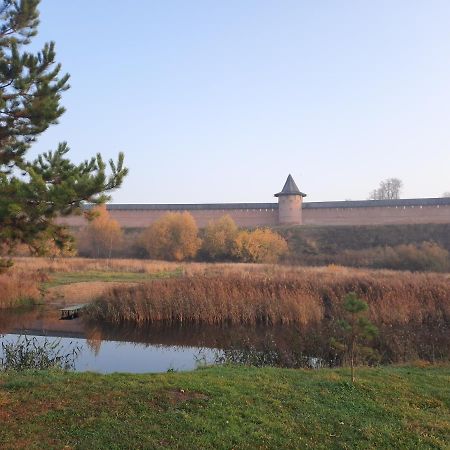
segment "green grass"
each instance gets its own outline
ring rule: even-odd
[[[276,449],[313,448],[359,449],[378,448],[448,448],[450,436],[450,366],[421,368],[403,367],[389,367],[359,370],[356,386],[349,384],[349,372],[345,369],[308,371],[270,368],[222,367],[203,369],[192,372],[143,375],[41,372],[37,373],[0,373],[0,448],[15,448],[145,449],[170,448],[194,449],[215,448],[221,449],[270,448]]]
[[[31,307],[35,306],[37,303],[36,299],[25,297],[26,298],[22,298],[18,299],[14,306],[14,308],[27,310],[28,309]]]
[[[172,271],[164,271],[155,273],[131,272],[98,271],[86,271],[64,272],[57,272],[52,275],[50,281],[45,283],[43,287],[48,288],[75,283],[99,281],[104,282],[139,282],[153,279],[177,277],[182,275],[182,268]]]

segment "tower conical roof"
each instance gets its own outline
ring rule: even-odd
[[[292,174],[289,174],[283,188],[281,192],[275,194],[275,198],[284,195],[301,195],[302,197],[306,197],[306,194],[301,192],[298,188],[294,180],[291,175]]]

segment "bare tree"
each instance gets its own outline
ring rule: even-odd
[[[450,198],[450,191],[446,191],[448,192],[444,192],[442,196],[442,197],[446,198]]]
[[[373,200],[400,199],[400,193],[403,187],[403,183],[400,179],[396,178],[388,178],[388,179],[381,181],[378,189],[371,191],[369,195],[369,199]]]

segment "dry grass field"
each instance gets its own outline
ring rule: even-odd
[[[201,273],[249,272],[264,270],[264,266],[248,264],[221,264],[179,263],[130,259],[98,259],[76,258],[44,258],[23,257],[14,259],[14,266],[6,273],[0,275],[0,308],[8,308],[32,302],[48,302],[77,303],[81,301],[90,301],[96,298],[118,283],[124,284],[140,282],[160,277],[185,276]]]
[[[97,299],[91,316],[109,322],[129,322],[142,324],[156,322],[180,323],[185,322],[216,324],[222,323],[313,324],[336,314],[338,303],[347,292],[355,291],[369,303],[371,318],[378,323],[410,323],[427,321],[450,322],[450,274],[417,273],[347,268],[333,265],[319,268],[263,264],[211,263],[180,263],[140,260],[101,260],[78,258],[18,258],[10,271],[0,276],[0,307],[11,307],[27,301],[58,303],[89,302]]]
[[[152,273],[173,270],[180,265],[179,264],[161,261],[152,261],[133,259],[96,259],[80,258],[76,257],[72,258],[44,258],[23,257],[14,259],[14,271],[25,272],[43,272],[47,273],[64,272],[87,272],[91,271],[114,272],[147,273]]]
[[[102,294],[110,288],[118,283],[139,282],[157,276],[170,276],[180,271],[179,266],[173,263],[133,260],[113,260],[77,258],[41,258],[23,257],[14,259],[14,266],[6,273],[0,274],[0,308],[8,308],[32,302],[37,303],[47,302],[68,303],[88,302]]]

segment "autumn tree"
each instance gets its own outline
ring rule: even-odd
[[[229,215],[225,215],[215,221],[210,221],[204,230],[203,235],[202,245],[201,249],[206,258],[214,260],[221,259],[226,259],[232,257],[235,240],[238,232],[238,229],[233,219]]]
[[[64,247],[71,238],[66,229],[54,222],[57,215],[68,215],[81,210],[82,202],[101,203],[107,199],[104,193],[120,186],[127,171],[123,166],[123,155],[119,154],[118,162],[109,161],[111,174],[107,175],[107,167],[100,154],[79,164],[72,163],[67,157],[69,146],[64,142],[59,144],[55,151],[49,151],[32,160],[27,157],[33,143],[51,125],[56,124],[65,110],[60,103],[62,93],[69,88],[69,75],[61,73],[61,65],[56,62],[54,42],[46,43],[41,51],[34,53],[26,49],[36,35],[39,23],[39,0],[0,0],[0,248],[7,248],[11,254],[16,244],[24,243],[39,252],[44,250],[42,243],[52,240],[57,247]]]
[[[355,380],[355,368],[357,357],[363,354],[367,356],[372,356],[376,353],[369,346],[365,345],[365,342],[375,337],[378,333],[377,329],[364,314],[368,309],[367,303],[354,292],[350,292],[344,297],[342,305],[344,314],[344,318],[339,320],[338,324],[343,334],[342,340],[332,339],[331,345],[337,350],[345,352],[348,356],[350,362],[351,372],[351,378],[352,384]]]
[[[238,233],[235,239],[234,249],[233,252],[236,258],[245,262],[268,263],[274,263],[278,261],[280,257],[288,252],[288,246],[286,240],[277,233],[267,228],[258,228],[252,231],[243,230]]]
[[[187,212],[181,213],[166,213],[159,219],[153,223],[142,233],[140,241],[150,258],[180,261],[193,258],[195,257],[201,245],[201,242],[198,236],[198,229],[195,220],[191,214]]]
[[[401,191],[403,186],[403,182],[397,178],[388,178],[388,179],[381,181],[379,187],[371,192],[369,195],[369,199],[374,200],[384,200],[399,199]]]
[[[104,204],[95,207],[87,214],[88,224],[79,237],[79,251],[88,255],[100,258],[110,258],[113,252],[121,245],[123,237],[123,232],[119,224],[116,220],[112,219]]]

